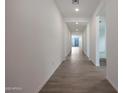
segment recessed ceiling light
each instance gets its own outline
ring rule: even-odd
[[[75,8],[75,11],[78,12],[79,10],[79,8]]]
[[[76,24],[79,24],[77,21]]]

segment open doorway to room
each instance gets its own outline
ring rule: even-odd
[[[104,17],[99,17],[99,58],[100,66],[106,66],[106,23]]]
[[[98,27],[97,32],[98,32],[97,37],[97,50],[96,48],[97,52],[97,65],[103,67],[107,66],[106,65],[107,60],[106,53],[106,25],[105,18],[101,16],[98,16],[97,19],[97,29]]]

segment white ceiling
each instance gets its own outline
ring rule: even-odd
[[[57,5],[59,8],[63,16],[67,21],[67,19],[71,19],[71,21],[69,22],[67,22],[67,24],[71,31],[75,31],[74,21],[73,19],[85,19],[89,19],[92,15],[100,2],[100,0],[79,0],[79,10],[81,11],[77,12],[76,13],[75,8],[76,6],[72,4],[72,0],[56,0]],[[76,28],[81,29],[78,31],[82,31],[86,25],[87,22],[85,22],[83,23],[83,20],[82,21],[82,22],[80,22],[78,27]],[[80,20],[76,20],[78,21]]]
[[[72,32],[76,32],[83,31],[85,28],[87,23],[85,22],[79,22],[79,24],[75,24],[75,22],[67,22],[68,27]],[[78,29],[78,31],[75,30]]]

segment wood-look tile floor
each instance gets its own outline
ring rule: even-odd
[[[70,56],[68,56],[66,60],[61,64],[52,76],[41,90],[39,93],[117,93],[114,89],[105,78],[105,71],[100,69],[100,68],[94,66],[82,52],[83,51],[79,48],[72,48],[72,52]]]

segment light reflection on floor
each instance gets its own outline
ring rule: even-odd
[[[82,51],[83,53],[82,48],[78,47],[72,47],[71,55],[71,59],[72,61],[70,62],[76,62],[77,59],[81,59],[80,58],[82,55]]]
[[[83,60],[86,60],[83,58],[83,54],[81,53],[83,53],[83,49],[79,47],[72,47],[71,56],[70,58],[72,59],[70,59],[72,63],[76,63],[78,60],[79,58],[79,61],[82,56]],[[106,75],[106,67],[97,66],[96,69],[98,71],[99,71],[105,75]],[[85,55],[85,57],[86,57],[86,56]],[[87,56],[87,58],[88,58],[88,57]]]
[[[72,47],[72,50],[71,55],[80,55],[80,54],[82,50],[80,47]]]

